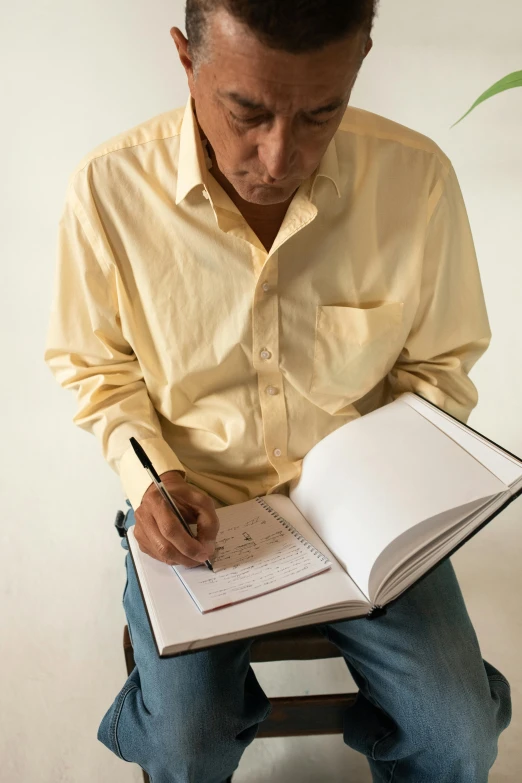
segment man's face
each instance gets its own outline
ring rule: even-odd
[[[248,30],[221,9],[210,17],[208,24],[209,61],[202,64],[195,80],[185,45],[186,40],[178,30],[171,31],[187,74],[199,124],[213,149],[219,169],[243,200],[260,205],[284,203],[316,169],[341,120],[349,100],[361,60],[371,48],[373,42],[361,34],[329,45],[319,52],[295,55],[267,48]]]

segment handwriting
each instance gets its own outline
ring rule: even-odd
[[[205,567],[187,568],[180,566],[173,567],[202,612],[213,610],[225,605],[249,599],[267,592],[281,588],[329,569],[331,565],[327,559],[265,509],[261,508],[259,513],[248,518],[229,517],[227,523],[222,523],[217,538],[212,572]]]

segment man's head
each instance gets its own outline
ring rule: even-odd
[[[342,118],[362,62],[372,47],[371,33],[377,0],[186,0],[186,25],[188,40],[177,27],[171,30],[195,105],[198,123],[209,142],[220,170],[242,199],[255,204],[268,205],[285,202],[316,169]]]

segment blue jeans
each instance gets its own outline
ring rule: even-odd
[[[366,618],[317,626],[322,633],[338,646],[360,691],[355,704],[346,711],[343,737],[346,745],[366,755],[375,783],[485,783],[497,754],[497,739],[511,720],[510,685],[503,675],[483,658],[450,560],[446,560],[380,617],[369,622]],[[137,664],[100,723],[97,738],[122,760],[139,764],[149,775],[152,783],[222,783],[236,770],[243,752],[256,736],[258,725],[270,713],[270,705],[250,665],[249,652],[252,639],[237,641],[177,658],[158,658],[129,552],[126,557],[127,580],[122,598]],[[126,530],[135,523],[133,508],[127,500]],[[125,537],[120,544],[128,550]]]

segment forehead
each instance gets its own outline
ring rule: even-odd
[[[209,58],[203,67],[216,93],[223,96],[231,92],[250,98],[253,102],[266,105],[270,101],[291,102],[309,100],[319,106],[340,97],[350,89],[356,76],[364,43],[360,35],[330,44],[317,51],[295,54],[272,49],[261,43],[254,33],[221,9],[209,17],[206,42]]]

